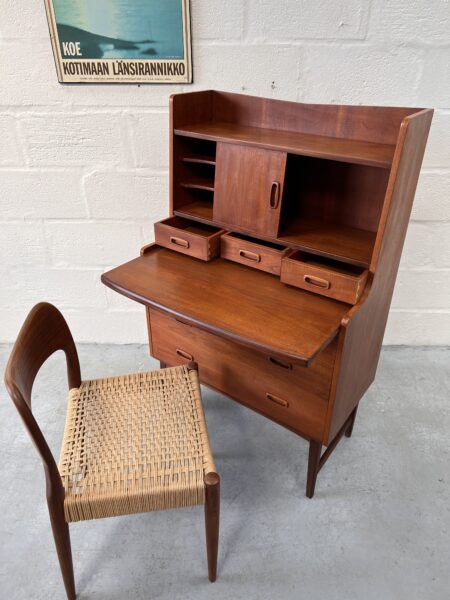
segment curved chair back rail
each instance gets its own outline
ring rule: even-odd
[[[52,485],[62,488],[57,465],[39,426],[32,413],[31,396],[33,385],[38,372],[46,360],[54,353],[59,350],[63,350],[66,356],[69,389],[80,386],[81,381],[80,366],[77,352],[74,341],[68,326],[64,318],[57,308],[48,303],[43,302],[38,304],[31,310],[20,331],[7,364],[5,372],[5,385],[42,459],[46,473],[47,486]]]

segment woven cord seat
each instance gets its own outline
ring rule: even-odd
[[[205,474],[216,471],[207,434],[201,398],[197,371],[182,366],[154,371],[82,382],[79,388],[71,389],[59,467],[65,492],[64,506],[65,518],[69,522],[201,504],[205,502]]]
[[[77,351],[70,331],[61,313],[52,304],[40,303],[32,309],[20,331],[11,353],[5,372],[6,387],[42,460],[46,481],[46,494],[50,520],[63,579],[68,599],[76,600],[69,522],[204,504],[209,581],[216,581],[220,503],[220,478],[216,472],[209,444],[201,397],[196,363],[154,371],[86,381],[82,381]],[[37,373],[48,357],[62,349],[66,356],[69,393],[67,413],[59,466],[55,460],[32,411],[32,389]]]

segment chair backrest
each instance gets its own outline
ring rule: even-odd
[[[8,361],[5,372],[5,385],[43,461],[46,474],[47,486],[47,493],[58,492],[62,491],[62,486],[57,466],[49,447],[32,413],[31,404],[31,394],[36,375],[43,364],[53,353],[59,350],[64,350],[66,357],[69,389],[80,386],[81,380],[79,361],[73,338],[64,318],[57,308],[48,303],[39,303],[31,310],[20,331]]]

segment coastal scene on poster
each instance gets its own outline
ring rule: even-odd
[[[192,81],[189,0],[45,0],[58,78],[60,82],[149,83],[188,83]]]

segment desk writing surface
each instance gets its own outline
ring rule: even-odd
[[[271,353],[281,354],[306,365],[333,339],[339,328],[341,320],[349,310],[349,305],[308,292],[282,284],[275,276],[219,258],[209,262],[204,262],[154,245],[146,254],[103,274],[102,280],[105,285],[126,296],[145,305],[159,308],[207,330],[240,343]]]

